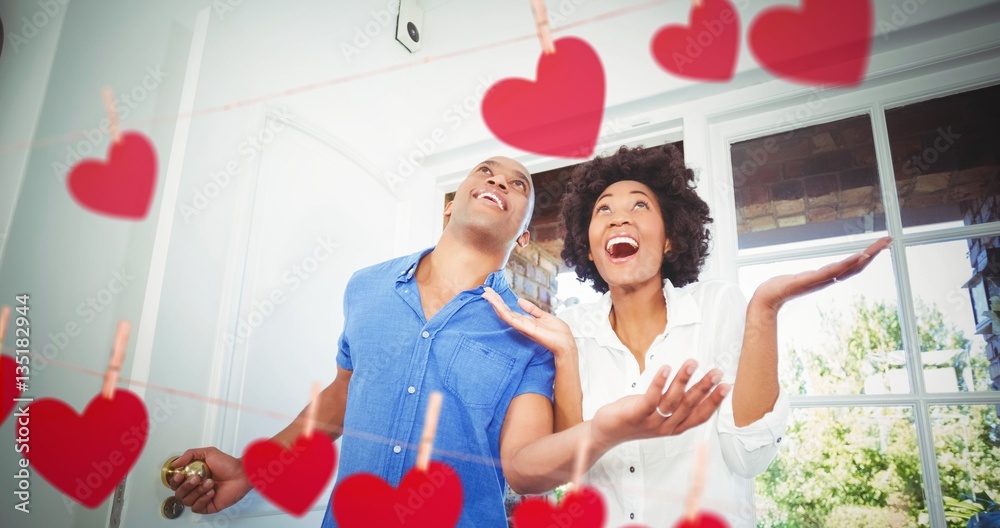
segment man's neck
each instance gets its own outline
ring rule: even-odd
[[[503,268],[510,251],[499,253],[459,239],[444,233],[435,248],[421,260],[416,271],[418,283],[429,285],[437,289],[452,289],[455,293],[477,287],[485,283],[486,279],[490,274]]]

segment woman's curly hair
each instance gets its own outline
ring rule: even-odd
[[[666,237],[671,241],[671,250],[664,256],[660,274],[678,287],[696,281],[707,255],[710,235],[707,225],[712,222],[708,205],[696,193],[693,171],[687,168],[679,151],[670,144],[647,149],[622,147],[612,156],[599,157],[578,166],[574,169],[561,203],[561,215],[567,231],[562,256],[567,265],[574,268],[580,282],[592,281],[594,289],[601,293],[608,292],[608,284],[600,275],[593,261],[588,259],[589,245],[589,227],[597,199],[611,184],[625,180],[637,181],[646,185],[654,191],[662,213]]]

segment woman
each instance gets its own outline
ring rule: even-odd
[[[658,369],[668,365],[672,372],[695,368],[693,380],[713,368],[721,370],[721,381],[733,387],[714,418],[677,436],[636,441],[616,447],[602,457],[588,473],[589,484],[601,490],[607,504],[609,527],[633,522],[662,527],[680,519],[691,480],[694,448],[705,442],[710,448],[702,506],[725,516],[733,527],[753,525],[753,477],[767,468],[778,450],[788,415],[788,402],[778,384],[776,316],[783,302],[860,272],[891,240],[883,238],[861,253],[814,271],[772,278],[758,288],[748,306],[736,286],[718,281],[696,282],[708,251],[709,206],[694,192],[694,177],[675,148],[667,145],[650,149],[622,147],[615,155],[586,162],[575,170],[561,207],[567,231],[562,257],[582,281],[589,280],[604,296],[596,303],[571,307],[560,314],[563,322],[522,301],[529,316],[521,316],[494,304],[502,319],[557,354],[556,425],[558,431],[592,417],[597,408],[627,395],[644,393]],[[670,422],[674,409],[656,409]]]

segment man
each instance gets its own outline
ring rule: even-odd
[[[711,391],[719,372],[714,370],[685,393],[692,370],[684,367],[664,394],[667,374],[659,375],[646,394],[624,398],[599,410],[595,418],[553,435],[552,385],[577,376],[575,348],[547,351],[496,317],[492,306],[480,296],[489,287],[513,310],[518,302],[506,283],[503,269],[515,243],[525,247],[531,238],[527,230],[534,200],[533,182],[526,168],[511,158],[493,157],[475,166],[444,210],[448,222],[436,247],[357,271],[347,286],[344,298],[345,324],[339,343],[337,377],[320,395],[315,427],[335,438],[343,433],[338,480],[362,471],[376,474],[394,487],[415,463],[428,397],[434,390],[445,393],[434,445],[435,456],[454,468],[462,480],[464,502],[459,526],[506,526],[502,495],[506,482],[517,493],[542,493],[570,480],[579,444],[589,445],[582,463],[586,469],[611,447],[627,440],[679,433],[706,420],[718,407],[729,387]],[[212,447],[187,450],[173,465],[185,465],[193,459],[206,459],[214,478],[172,483],[176,497],[199,513],[215,513],[239,501],[252,487],[238,460]],[[304,413],[273,438],[289,447],[303,430]],[[328,507],[324,527],[336,525]],[[573,367],[553,372],[564,364]]]

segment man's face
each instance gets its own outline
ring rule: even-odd
[[[527,243],[527,227],[534,198],[533,182],[527,169],[515,160],[497,155],[486,160],[476,166],[458,188],[454,199],[445,209],[445,216],[449,218],[449,223],[456,223],[462,226],[475,228],[488,236],[495,236],[505,243],[517,239],[522,245]]]

